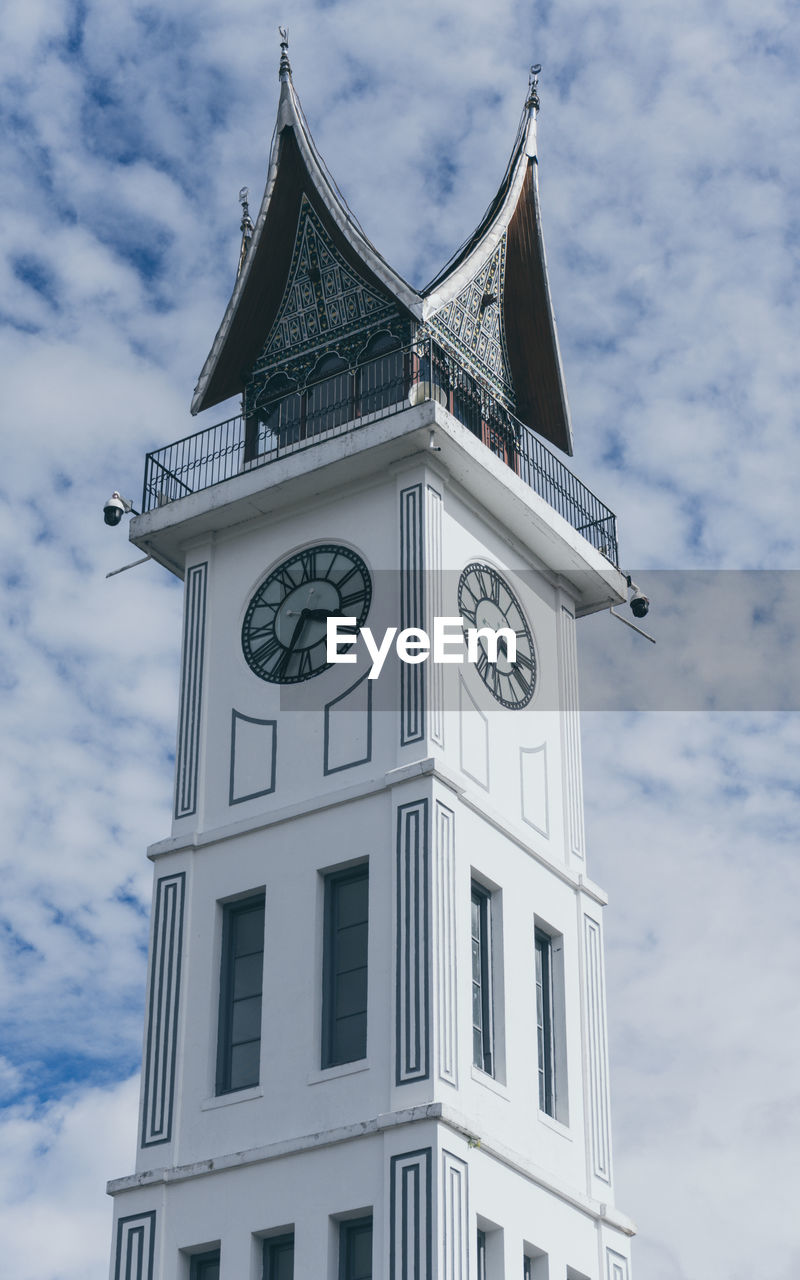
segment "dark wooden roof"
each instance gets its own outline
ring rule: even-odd
[[[242,392],[247,375],[263,349],[281,303],[291,263],[302,198],[305,193],[340,254],[370,286],[399,306],[403,314],[421,316],[421,295],[392,270],[364,234],[331,181],[312,140],[288,71],[282,69],[278,119],[267,184],[249,250],[213,345],[200,376],[192,402],[191,413],[197,413]]]
[[[573,452],[570,420],[553,312],[550,300],[535,173],[536,157],[528,158],[521,193],[508,226],[504,313],[507,348],[517,403],[517,415],[539,434],[569,455]]]

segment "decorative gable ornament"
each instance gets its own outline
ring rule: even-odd
[[[516,403],[507,350],[503,317],[506,250],[506,237],[505,233],[494,251],[457,295],[429,318],[428,325],[439,340],[451,350],[468,370],[488,385],[505,407],[514,412]]]
[[[338,251],[307,196],[302,195],[293,253],[283,297],[262,351],[252,371],[252,381],[284,370],[300,383],[321,357],[334,350],[346,359],[361,349],[372,334],[398,318],[398,307],[393,301],[373,288]]]

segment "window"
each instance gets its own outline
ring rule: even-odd
[[[220,996],[216,1093],[221,1094],[257,1085],[259,1081],[265,909],[264,894],[230,904],[224,907]]]
[[[220,1268],[220,1250],[215,1250],[206,1253],[195,1255],[190,1259],[190,1280],[219,1280]]]
[[[265,1239],[263,1246],[263,1280],[293,1280],[294,1272],[294,1235],[291,1233]]]
[[[367,1216],[359,1219],[347,1220],[340,1223],[339,1234],[339,1271],[338,1280],[372,1280],[372,1216]]]
[[[533,1261],[531,1257],[527,1255],[524,1256],[523,1276],[523,1280],[533,1280]]]
[[[486,1264],[486,1233],[483,1229],[478,1229],[477,1234],[477,1280],[486,1280],[487,1275]]]
[[[494,1074],[493,1049],[493,1011],[491,957],[491,896],[483,887],[473,881],[471,897],[473,1064],[490,1075]]]
[[[539,1109],[551,1116],[555,1116],[555,1088],[553,1022],[552,949],[550,937],[537,929],[535,935],[536,961],[537,1033]]]
[[[355,1061],[366,1056],[367,1043],[368,865],[364,865],[325,877],[325,896],[323,982],[322,1068]]]
[[[537,925],[535,929],[535,970],[537,1021],[538,1097],[540,1111],[564,1123],[568,1123],[566,1056],[563,977],[563,938]]]

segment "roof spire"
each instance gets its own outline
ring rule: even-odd
[[[529,75],[528,96],[526,103],[526,109],[538,112],[540,106],[540,102],[538,94],[538,79],[543,67],[538,63],[531,66]]]
[[[282,80],[291,78],[291,68],[288,55],[288,28],[279,25],[280,44],[281,52],[279,71],[279,78]]]
[[[246,186],[240,189],[238,200],[242,208],[242,217],[240,225],[242,236],[239,259],[237,270],[237,280],[241,272],[250,245],[254,227],[249,214],[249,190]]]

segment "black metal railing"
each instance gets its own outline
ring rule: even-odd
[[[349,433],[426,400],[437,400],[613,564],[619,563],[615,515],[548,449],[529,427],[514,416],[428,334],[408,346],[386,352],[373,359],[272,400],[245,419],[241,414],[146,455],[142,508],[143,513],[326,440]]]

